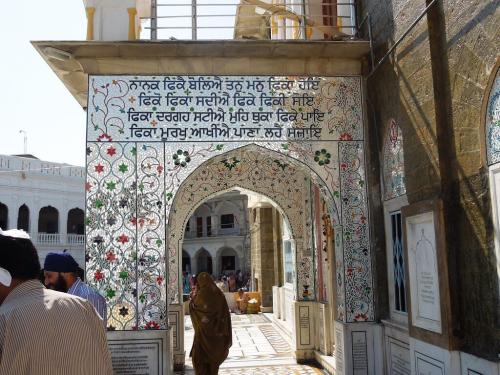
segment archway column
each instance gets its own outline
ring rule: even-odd
[[[210,252],[210,254],[212,258],[212,274],[214,278],[217,278],[219,274],[220,270],[220,255],[217,255],[216,252],[213,256]]]
[[[198,264],[196,254],[192,256],[190,256],[191,269],[191,273],[193,274],[196,274],[198,271]]]
[[[60,210],[59,219],[59,225],[60,243],[63,244],[67,244],[68,240],[67,238],[68,228],[68,222],[69,210],[67,209],[67,205],[64,205],[62,209]]]
[[[219,227],[219,216],[217,215],[211,215],[211,236],[216,236],[218,235]]]
[[[13,207],[8,207],[8,227],[10,227],[5,229],[17,229],[17,225],[18,217],[19,207],[11,206]]]
[[[40,208],[38,205],[35,205],[31,211],[31,207],[30,209],[30,235],[32,239],[36,242],[38,241],[38,231]]]

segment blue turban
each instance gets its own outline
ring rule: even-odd
[[[78,264],[72,256],[68,253],[59,253],[51,252],[46,255],[44,266],[44,271],[61,272],[77,272],[78,268],[79,268]]]

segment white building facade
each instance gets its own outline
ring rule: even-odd
[[[226,274],[240,270],[244,273],[249,272],[250,260],[250,246],[248,232],[248,219],[247,215],[248,197],[237,191],[233,191],[205,202],[197,208],[187,223],[184,237],[182,259],[182,270],[191,273],[208,272],[216,277],[222,274]]]
[[[54,163],[40,160],[30,155],[16,156],[0,155],[0,228],[5,229],[23,229],[29,233],[38,252],[42,265],[47,253],[51,251],[61,251],[65,249],[71,254],[83,269],[85,263],[84,246],[84,236],[85,168],[58,163]]]

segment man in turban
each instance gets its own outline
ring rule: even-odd
[[[93,306],[88,301],[77,297],[47,289],[39,282],[40,266],[37,252],[26,233],[21,237],[16,233],[2,232],[0,229],[0,375],[112,375],[113,371],[104,328]]]
[[[51,252],[46,255],[44,266],[44,270],[45,284],[48,288],[80,297],[85,299],[92,303],[94,307],[103,320],[106,326],[106,301],[102,296],[80,279],[78,275],[79,267],[76,261],[70,254],[63,252]]]

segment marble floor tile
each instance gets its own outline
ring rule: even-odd
[[[324,370],[311,366],[297,364],[293,358],[290,344],[282,336],[280,332],[264,314],[239,315],[231,314],[233,333],[233,344],[230,349],[228,357],[221,367],[219,373],[221,375],[257,375],[261,374],[270,375],[315,374],[326,374]],[[186,354],[190,352],[194,335],[190,317],[185,316],[185,346]],[[185,374],[195,374],[190,359],[187,355]]]

